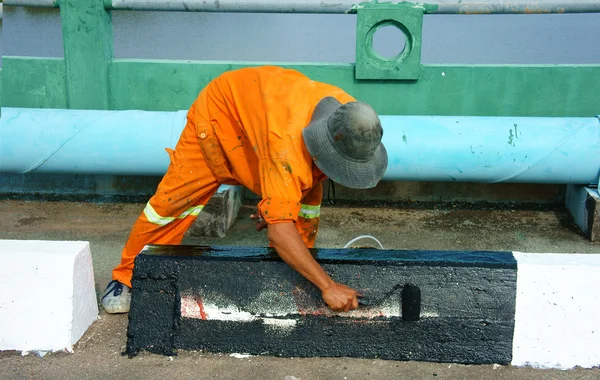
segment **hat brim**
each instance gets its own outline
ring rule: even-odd
[[[316,107],[310,124],[303,129],[303,138],[306,146],[313,159],[313,161],[324,174],[335,182],[350,188],[363,189],[375,187],[384,176],[388,163],[387,151],[381,142],[369,161],[359,161],[349,160],[343,157],[338,153],[330,140],[327,125],[327,119],[341,104],[336,99],[328,97],[322,100]]]

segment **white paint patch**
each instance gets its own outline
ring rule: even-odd
[[[233,305],[231,305],[224,307],[220,307],[216,305],[208,303],[204,303],[204,311],[206,315],[207,320],[233,321],[246,322],[256,320],[256,316],[248,312],[242,311],[237,307]]]
[[[386,318],[397,317],[401,317],[401,307],[400,303],[394,302],[388,302],[382,306],[374,307],[360,307],[351,311],[347,312],[337,312],[332,314],[337,316],[351,318],[357,318],[359,319],[364,318],[368,319],[385,317]]]
[[[512,365],[519,366],[529,365],[535,367],[568,369],[577,366],[589,368],[600,364],[600,254],[536,254],[514,252],[518,264],[516,307]]]
[[[225,307],[220,307],[211,303],[207,303],[187,292],[181,294],[181,314],[182,318],[189,318],[211,320],[245,322],[250,322],[260,320],[267,326],[276,330],[284,334],[291,332],[296,326],[297,320],[289,318],[278,318],[277,314],[260,315],[256,315],[248,312],[242,311],[237,307],[232,305]]]
[[[71,241],[0,240],[0,286],[3,290],[0,294],[0,350],[13,350],[38,352],[67,350],[72,352],[72,347],[81,337],[98,317],[98,312],[89,242]]]
[[[235,305],[230,305],[223,307],[217,306],[216,304],[204,301],[186,292],[181,294],[181,316],[184,318],[190,318],[210,320],[231,321],[237,321],[246,322],[256,320],[256,316],[248,312],[242,311]]]
[[[389,301],[380,306],[374,307],[360,307],[349,312],[334,312],[326,307],[316,310],[298,310],[297,306],[293,307],[277,302],[273,307],[277,310],[271,310],[265,313],[255,314],[241,310],[236,305],[219,306],[215,303],[208,300],[197,299],[194,295],[192,291],[184,291],[181,295],[181,316],[184,318],[190,318],[212,320],[249,322],[255,320],[262,319],[265,324],[274,326],[287,327],[293,322],[295,327],[296,320],[285,317],[301,314],[312,314],[332,317],[337,316],[347,318],[364,319],[401,317],[401,306],[399,302]],[[438,317],[438,313],[431,313],[425,312],[420,315],[425,318],[432,317]],[[283,298],[278,293],[275,297]]]
[[[279,289],[273,289],[271,290],[265,289],[252,301],[248,303],[248,310],[260,310],[262,315],[269,317],[292,315],[298,313],[298,307],[295,302],[293,297],[281,294]]]
[[[262,319],[264,323],[269,325],[283,327],[295,326],[296,321],[292,319],[275,318],[286,315],[279,315],[275,313],[267,314],[266,317],[261,315],[257,315],[241,310],[236,305],[230,305],[223,307],[209,302],[203,301],[187,292],[181,294],[181,316],[184,318],[190,318],[210,320],[228,321],[249,322]]]
[[[240,359],[243,359],[252,357],[251,355],[247,354],[246,354],[233,353],[228,356],[236,358]]]
[[[266,318],[262,318],[264,324],[270,326],[286,330],[295,328],[297,323],[297,320],[293,319],[273,318]]]

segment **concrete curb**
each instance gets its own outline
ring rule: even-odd
[[[324,305],[316,289],[285,264],[271,251],[261,248],[237,247],[149,246],[137,257],[134,275],[127,350],[131,356],[142,350],[171,355],[179,349],[207,350],[214,352],[285,356],[339,356],[466,363],[475,364],[494,363],[551,368],[591,367],[600,364],[600,321],[597,317],[600,301],[597,293],[600,283],[600,255],[540,254],[493,252],[338,250],[324,249],[312,251],[332,277],[363,292],[371,304],[350,313],[333,314]],[[419,296],[405,296],[408,283],[418,290]]]
[[[98,317],[98,308],[94,284],[94,276],[89,242],[75,241],[0,240],[0,282],[4,291],[0,292],[0,350],[36,351],[41,352],[65,350],[71,352],[73,347]]]
[[[600,303],[600,255],[552,254],[494,252],[339,250],[329,249],[313,250],[319,261],[333,278],[360,290],[371,304],[350,313],[332,313],[324,304],[316,289],[279,259],[273,251],[261,248],[239,247],[148,246],[136,259],[128,334],[127,353],[132,357],[142,350],[173,356],[178,349],[290,357],[335,356],[481,364],[492,363],[551,368],[591,367],[600,364],[600,321],[597,317]],[[405,294],[409,284],[414,289],[412,296]]]
[[[229,229],[233,224],[238,214],[242,201],[243,187],[237,186],[221,185],[217,191],[200,213],[190,228],[186,233],[186,236],[197,237],[225,237]]]
[[[547,254],[514,252],[518,265],[516,309],[512,364],[518,366],[528,365],[534,367],[567,369],[577,366],[588,368],[600,365],[600,255],[588,254]]]

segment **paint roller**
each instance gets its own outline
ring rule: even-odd
[[[390,297],[400,289],[401,289],[400,295],[401,313],[402,319],[406,321],[417,321],[420,319],[421,305],[421,291],[419,287],[413,284],[397,284],[383,296],[376,300],[366,297],[362,297],[358,299],[359,306],[364,308],[381,307],[384,301]]]
[[[408,321],[416,321],[420,319],[421,303],[421,291],[419,287],[413,284],[397,284],[381,298],[376,301],[366,297],[362,297],[358,299],[359,306],[366,308],[381,306],[385,300],[394,294],[397,290],[401,289],[400,297],[401,311],[402,319]],[[381,249],[385,249],[384,248],[380,241],[370,235],[361,235],[348,242],[344,247],[344,249],[348,248],[353,243],[359,240],[367,238],[376,241]]]

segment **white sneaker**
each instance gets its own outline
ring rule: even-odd
[[[112,280],[108,285],[102,298],[102,305],[106,312],[111,314],[120,313],[128,313],[130,309],[131,295],[131,289],[125,285],[116,280]]]

